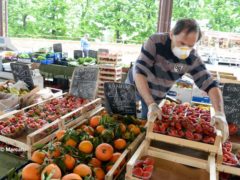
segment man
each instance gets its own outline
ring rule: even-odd
[[[186,73],[191,74],[197,86],[201,89],[208,93],[216,113],[213,118],[213,122],[216,123],[217,128],[222,131],[223,138],[224,142],[229,136],[228,127],[224,112],[223,99],[217,81],[214,80],[195,50],[194,47],[201,37],[201,33],[200,28],[196,21],[192,19],[183,19],[178,21],[170,33],[152,35],[144,44],[141,50],[141,53],[132,69],[130,70],[126,83],[135,84],[137,91],[137,98],[141,100],[142,106],[142,118],[152,119],[158,116],[161,120],[161,111],[158,106],[161,100],[165,98],[166,94],[170,89],[174,83]]]
[[[89,36],[90,35],[86,34],[85,35],[81,40],[81,45],[83,52],[83,57],[88,57],[88,53],[90,48],[90,44],[88,40]]]

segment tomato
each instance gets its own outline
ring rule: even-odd
[[[235,135],[238,131],[238,125],[234,124],[230,124],[228,125],[229,129],[229,134],[231,135]]]

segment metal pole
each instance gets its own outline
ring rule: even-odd
[[[5,35],[7,38],[8,34],[8,0],[5,0]]]
[[[3,0],[0,0],[0,36],[3,36]]]
[[[160,0],[159,5],[159,12],[158,23],[157,32],[168,32],[170,31],[171,21],[172,12],[173,0]]]

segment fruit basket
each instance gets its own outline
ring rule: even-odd
[[[193,179],[206,180],[204,179],[216,180],[217,178],[216,171],[215,156],[208,153],[205,157],[197,158],[191,155],[186,153],[182,154],[176,153],[171,147],[171,150],[160,149],[152,144],[149,140],[145,139],[134,154],[127,164],[127,171],[125,177],[126,180],[131,180],[150,179],[154,180],[163,179],[179,179],[177,180]],[[153,168],[145,166],[145,172],[144,169],[144,165],[138,164],[139,160],[143,160],[143,162],[147,160],[149,161],[148,165],[153,165]],[[139,166],[143,167],[143,168],[139,168]],[[196,168],[190,168],[194,166]]]
[[[210,111],[202,110],[197,107],[192,107],[188,104],[178,104],[171,102],[167,100],[163,100],[160,105],[163,114],[161,121],[156,119],[152,121],[149,121],[149,125],[147,131],[147,136],[146,134],[147,139],[156,140],[158,141],[190,148],[203,151],[210,152],[217,154],[220,146],[221,138],[221,132],[214,127],[210,125],[211,117]]]
[[[72,127],[65,130],[61,130],[56,132],[53,140],[43,147],[33,152],[31,159],[34,163],[24,167],[22,171],[22,174],[25,178],[30,167],[38,167],[42,165],[51,169],[55,168],[58,173],[54,174],[54,178],[60,178],[67,175],[73,177],[74,172],[76,175],[74,177],[78,177],[93,179],[116,179],[120,173],[125,168],[126,162],[129,158],[129,154],[133,151],[132,146],[134,145],[136,149],[143,139],[144,130],[142,121],[130,116],[110,115],[109,116],[103,108],[94,112],[97,112],[91,117],[79,122]],[[43,170],[39,175],[46,171]],[[48,163],[53,161],[54,165],[50,163]],[[142,139],[138,139],[141,135]]]
[[[219,172],[226,173],[232,175],[240,176],[240,144],[228,142],[227,142],[223,144],[222,149],[220,149],[220,152],[218,158],[217,171]]]

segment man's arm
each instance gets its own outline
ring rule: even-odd
[[[224,108],[223,99],[221,91],[218,87],[213,87],[215,88],[211,88],[208,93],[209,96],[211,100],[213,106],[216,112],[219,112],[224,113]]]
[[[154,100],[151,94],[148,84],[147,80],[145,76],[141,74],[136,74],[135,77],[135,83],[137,88],[140,95],[144,100],[147,105],[148,106],[153,103],[154,103]]]

